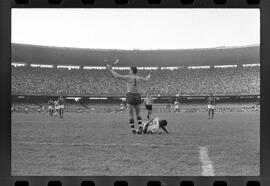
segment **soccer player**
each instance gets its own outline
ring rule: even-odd
[[[150,94],[148,93],[144,101],[145,107],[147,111],[147,114],[146,114],[148,121],[150,118],[150,114],[152,114],[152,108],[153,100]]]
[[[54,116],[57,117],[57,113],[59,112],[59,105],[58,100],[55,100],[54,103],[54,108],[55,108],[54,112]]]
[[[91,105],[90,110],[91,113],[94,113],[95,111],[94,107],[95,106]]]
[[[143,122],[143,133],[146,134],[151,134],[160,133],[160,129],[161,129],[167,133],[167,134],[169,133],[165,127],[167,126],[167,121],[165,120],[159,120],[161,119],[157,117],[148,121]]]
[[[61,95],[58,99],[59,109],[59,114],[60,118],[62,118],[63,120],[64,108],[65,100],[64,99]]]
[[[24,110],[26,114],[27,113],[28,115],[29,110],[28,106],[26,106]]]
[[[175,111],[180,112],[180,103],[176,98],[176,101],[174,103],[174,110],[172,111],[177,112]]]
[[[41,113],[42,110],[39,106],[38,111],[38,113]]]
[[[48,106],[49,116],[53,117],[51,116],[53,116],[53,111],[54,103],[52,99],[51,98],[48,102]]]
[[[207,99],[208,107],[208,119],[212,119],[213,119],[214,115],[215,103],[215,98],[211,92],[210,95]],[[211,114],[211,118],[210,117]]]
[[[137,67],[134,66],[130,67],[130,74],[128,75],[121,75],[113,70],[111,65],[108,64],[107,67],[110,71],[114,77],[125,81],[127,86],[127,93],[126,100],[129,113],[129,118],[130,116],[129,122],[131,129],[132,133],[135,134],[142,134],[143,129],[142,124],[142,119],[140,115],[140,111],[141,97],[138,86],[138,84],[142,82],[143,81],[147,81],[151,78],[150,71],[148,74],[146,78],[145,77],[141,77],[137,75]],[[138,127],[138,132],[136,132],[134,122],[135,124],[134,117],[134,109],[135,111],[136,117],[139,128]]]
[[[120,105],[120,111],[123,112],[124,112],[124,104],[122,102]]]

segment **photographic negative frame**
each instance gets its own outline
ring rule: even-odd
[[[1,17],[4,30],[1,34],[1,56],[3,57],[1,63],[1,73],[3,78],[1,78],[1,86],[3,87],[2,96],[3,104],[1,104],[1,117],[3,121],[1,127],[1,149],[6,149],[1,152],[1,165],[3,165],[1,169],[1,182],[5,185],[27,184],[32,185],[44,185],[51,184],[56,185],[60,182],[64,185],[81,185],[83,181],[91,180],[97,185],[112,185],[116,182],[116,184],[141,185],[187,185],[192,183],[182,181],[191,181],[196,185],[224,185],[224,181],[229,185],[268,185],[270,172],[269,161],[269,139],[267,122],[269,119],[267,113],[269,107],[268,94],[269,89],[267,81],[269,68],[268,63],[270,57],[268,53],[270,43],[268,34],[270,29],[266,22],[269,17],[269,2],[263,1],[258,4],[249,4],[251,1],[228,1],[224,4],[215,4],[214,2],[198,0],[190,4],[183,4],[177,1],[175,2],[161,1],[160,5],[153,2],[151,4],[147,1],[138,3],[133,1],[126,3],[117,4],[113,1],[109,2],[104,0],[102,1],[97,1],[93,4],[84,4],[79,1],[49,1],[55,3],[51,4],[47,1],[38,1],[32,0],[27,4],[17,4],[16,1],[3,1],[1,7],[2,13]],[[261,100],[262,108],[260,116],[260,150],[260,176],[252,177],[199,177],[174,177],[158,176],[150,177],[144,176],[136,177],[101,177],[88,175],[90,177],[57,177],[11,176],[11,144],[10,107],[10,89],[11,81],[10,76],[11,72],[10,68],[11,56],[11,40],[10,36],[11,30],[11,8],[86,8],[92,8],[259,8],[261,16],[260,64],[261,64],[260,72],[261,80]],[[117,182],[118,181],[125,181],[123,182]]]

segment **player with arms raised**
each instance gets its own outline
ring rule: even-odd
[[[146,78],[138,76],[137,73],[137,67],[133,66],[130,69],[130,74],[128,75],[121,75],[113,70],[111,65],[108,64],[107,67],[110,71],[114,77],[125,81],[127,86],[127,93],[126,100],[130,118],[129,121],[130,126],[133,134],[142,134],[143,129],[142,124],[142,119],[140,115],[140,111],[141,97],[138,86],[138,84],[142,82],[143,81],[147,81],[149,80],[151,76],[149,72]],[[135,124],[134,117],[134,109],[136,115],[137,121],[139,128],[138,127],[138,132],[136,132],[134,122]]]
[[[207,99],[208,107],[208,119],[212,119],[213,119],[214,115],[215,105],[215,98],[211,92],[210,95]],[[210,117],[211,114],[211,118]]]

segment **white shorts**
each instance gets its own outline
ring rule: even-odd
[[[55,109],[58,110],[60,109],[60,106],[56,106]]]
[[[51,110],[54,108],[52,106],[48,106],[48,109]]]
[[[60,105],[59,108],[64,109],[64,105]]]
[[[208,105],[208,109],[215,109],[215,106],[213,105]]]

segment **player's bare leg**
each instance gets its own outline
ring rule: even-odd
[[[147,115],[147,119],[150,120],[150,116],[152,113],[152,111],[150,110],[148,110]]]
[[[134,122],[135,124],[134,117],[134,107],[132,105],[128,104],[127,105],[129,113],[129,119],[130,117],[129,122],[129,124],[131,128],[132,133],[135,134],[136,134],[135,126]]]
[[[140,115],[140,107],[141,106],[138,105],[134,106],[136,114],[137,122],[139,127],[138,130],[138,134],[142,134],[143,130],[142,123],[142,119]]]
[[[59,107],[58,114],[61,119],[61,108],[60,109]]]
[[[212,118],[210,119],[213,119],[214,115],[214,109],[212,109]]]
[[[60,108],[60,118],[63,118],[63,108]]]
[[[211,109],[208,109],[208,119],[210,119]]]

